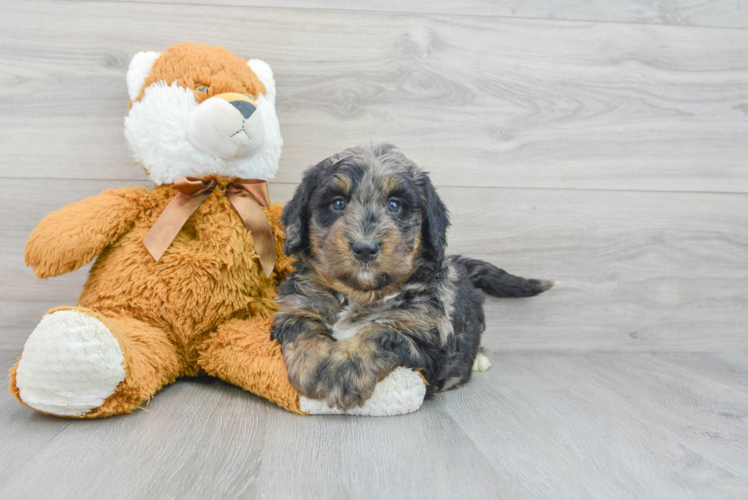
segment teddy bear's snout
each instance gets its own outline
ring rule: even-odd
[[[265,127],[261,111],[253,98],[247,95],[235,93],[227,93],[214,96],[200,104],[191,114],[188,130],[188,140],[197,148],[205,152],[227,160],[251,157],[263,146],[265,135]]]

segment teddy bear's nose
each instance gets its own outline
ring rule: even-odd
[[[230,102],[234,107],[240,111],[244,119],[248,119],[255,111],[257,108],[252,103],[242,100],[236,100]]]

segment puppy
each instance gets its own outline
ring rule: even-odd
[[[456,256],[445,257],[448,212],[425,173],[390,144],[350,148],[308,169],[291,202],[287,204],[281,217],[286,228],[285,254],[296,256],[295,270],[280,286],[277,302],[281,305],[273,323],[272,337],[280,341],[291,384],[308,397],[327,400],[328,405],[346,409],[361,405],[371,396],[376,384],[398,365],[418,370],[427,382],[427,395],[459,387],[469,381],[472,369],[485,370],[491,365],[479,350],[481,335],[485,328],[482,291],[497,297],[528,297],[549,289],[554,282],[519,278],[482,261]]]

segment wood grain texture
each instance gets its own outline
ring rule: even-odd
[[[742,28],[748,27],[748,19],[745,14],[745,7],[740,0],[668,0],[650,1],[590,0],[537,0],[533,1],[513,0],[468,0],[457,2],[446,0],[361,0],[354,2],[343,0],[220,0],[212,4],[251,7],[273,7],[338,10],[432,14],[439,14],[568,20],[603,21],[611,22]],[[200,0],[132,0],[136,2],[186,4],[205,4]]]
[[[278,182],[298,182],[302,169],[350,145],[391,140],[432,173],[438,186],[471,186],[748,192],[748,140],[748,30],[472,17],[294,9],[259,9],[151,4],[78,2],[15,2],[5,7],[0,22],[0,61],[5,98],[0,101],[0,171],[3,177],[144,179],[144,173],[133,165],[124,143],[122,119],[126,111],[125,71],[130,58],[140,49],[159,49],[184,39],[223,45],[241,55],[264,58],[274,67],[278,84],[278,111],[286,143]]]
[[[439,192],[452,212],[453,226],[449,233],[450,252],[481,258],[522,276],[557,279],[561,283],[547,294],[531,299],[503,300],[488,298],[486,307],[488,327],[483,343],[491,348],[503,350],[700,351],[728,352],[748,349],[746,329],[748,322],[748,239],[748,195],[734,194],[627,192],[516,189],[439,188]],[[8,221],[0,240],[0,282],[14,284],[0,288],[0,348],[20,348],[44,312],[53,306],[74,303],[86,278],[85,269],[50,280],[37,280],[21,260],[26,239],[41,217],[65,204],[126,183],[103,181],[76,181],[7,179],[0,187],[0,220]],[[271,183],[271,197],[281,203],[291,198],[295,185]],[[24,206],[23,216],[13,216]]]
[[[476,377],[472,390],[456,392],[446,410],[479,446],[491,464],[523,485],[523,496],[539,498],[739,498],[748,493],[748,449],[744,446],[748,437],[743,420],[746,416],[746,391],[734,383],[746,366],[744,356],[684,355],[609,355],[506,354],[493,357],[500,369],[485,378]],[[719,371],[737,366],[729,385],[711,380],[708,373],[693,374],[692,364],[707,365]],[[514,419],[526,419],[527,429],[518,429]],[[487,432],[484,425],[493,421],[496,433]]]
[[[0,24],[0,222],[0,371],[9,369],[42,314],[51,307],[76,302],[88,268],[43,282],[23,265],[23,246],[31,231],[46,213],[111,187],[151,184],[132,162],[123,137],[126,67],[135,52],[189,40],[225,46],[243,56],[264,58],[273,66],[278,84],[278,110],[286,143],[277,182],[270,185],[274,201],[288,201],[304,168],[350,145],[389,140],[428,170],[453,215],[449,251],[487,260],[516,274],[561,281],[551,292],[533,299],[487,300],[484,343],[494,366],[461,389],[427,402],[417,414],[393,418],[299,417],[213,378],[185,379],[162,390],[144,412],[100,421],[70,421],[37,414],[0,390],[0,498],[436,498],[629,498],[742,499],[748,495],[748,140],[748,29],[748,14],[741,2],[711,0],[467,1],[461,2],[298,0],[247,0],[221,0],[215,5],[186,5],[195,1],[98,2],[37,0],[4,4]]]
[[[100,421],[70,421],[42,415],[18,404],[8,393],[0,395],[0,497],[5,498],[378,498],[454,498],[457,491],[461,498],[711,498],[740,499],[748,495],[748,430],[748,391],[738,380],[748,372],[745,356],[690,354],[666,355],[630,354],[489,353],[494,365],[488,372],[477,374],[465,388],[430,399],[418,413],[390,418],[306,417],[290,414],[232,386],[207,378],[180,381],[159,392],[146,411]],[[0,367],[10,366],[18,352],[0,350]]]

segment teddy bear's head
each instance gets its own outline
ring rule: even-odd
[[[212,47],[186,43],[170,47],[163,52],[140,52],[133,57],[127,73],[127,84],[131,108],[125,120],[125,135],[135,159],[146,171],[156,184],[168,184],[183,176],[218,175],[228,177],[271,180],[277,171],[282,145],[279,125],[275,109],[275,84],[271,68],[261,60],[245,61],[222,47]]]

